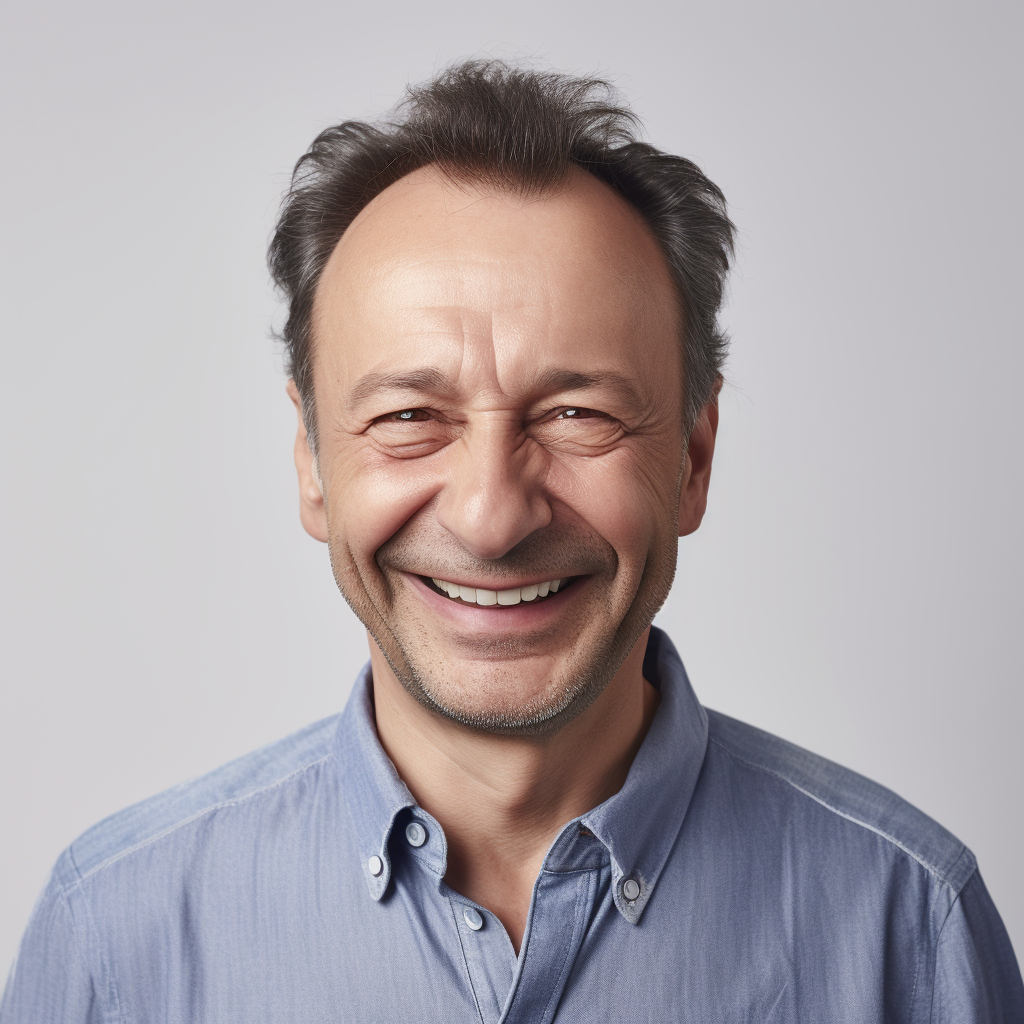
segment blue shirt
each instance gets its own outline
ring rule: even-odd
[[[812,754],[699,705],[675,650],[662,632],[652,630],[644,674],[662,690],[660,707],[620,793],[564,827],[549,849],[536,882],[520,956],[495,916],[445,885],[446,839],[439,823],[417,806],[375,737],[369,667],[363,669],[344,713],[107,819],[63,853],[34,912],[0,1006],[2,1024],[341,1022],[755,1022],[1024,1022],[1024,989],[1010,943],[968,848],[888,790]]]

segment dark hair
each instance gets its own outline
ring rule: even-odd
[[[432,163],[454,180],[484,182],[524,195],[538,194],[557,186],[575,166],[607,183],[642,214],[661,246],[681,297],[686,430],[688,435],[703,405],[717,393],[728,340],[716,322],[733,248],[733,230],[722,192],[692,161],[668,154],[638,140],[638,122],[605,81],[525,68],[502,61],[478,60],[455,65],[424,86],[411,88],[388,120],[375,125],[349,120],[322,131],[296,165],[269,250],[269,269],[290,304],[283,334],[288,369],[302,397],[303,415],[315,451],[317,434],[313,396],[311,327],[314,297],[321,274],[343,232],[374,197],[413,170]]]

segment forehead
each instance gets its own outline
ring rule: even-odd
[[[358,216],[335,248],[317,288],[313,325],[316,378],[326,386],[345,388],[366,372],[430,365],[461,379],[488,371],[492,384],[509,389],[528,371],[550,367],[622,370],[624,365],[674,358],[665,345],[678,351],[678,298],[659,246],[638,212],[602,182],[579,170],[551,194],[523,198],[480,185],[456,185],[430,166],[410,174],[376,197]]]

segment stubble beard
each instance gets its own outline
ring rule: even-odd
[[[677,536],[671,534],[671,541],[650,552],[631,602],[622,618],[603,634],[588,642],[586,651],[560,659],[560,671],[532,699],[516,702],[517,659],[524,653],[515,641],[496,640],[488,646],[492,665],[482,680],[462,679],[456,687],[444,683],[450,676],[450,668],[433,652],[428,625],[415,620],[408,626],[396,615],[395,588],[388,586],[389,617],[379,610],[350,557],[343,556],[344,545],[330,539],[328,543],[334,578],[344,598],[373,638],[402,686],[425,708],[468,729],[493,735],[542,737],[556,733],[585,710],[602,694],[666,599],[674,579]],[[489,706],[479,709],[460,697],[460,693],[488,691],[493,695]],[[378,564],[382,553],[395,555],[395,538],[377,552]],[[506,646],[508,658],[504,663],[492,656]],[[576,622],[559,631],[578,636]],[[523,559],[512,555],[512,565],[522,564]],[[613,551],[605,544],[614,565],[617,561]],[[583,608],[580,617],[587,618],[587,608]]]

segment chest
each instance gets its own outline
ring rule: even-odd
[[[177,920],[150,929],[137,964],[122,973],[132,986],[121,993],[126,1017],[134,1021],[184,1020],[222,1024],[260,1020],[303,1023],[421,1020],[502,1024],[596,1021],[649,1021],[764,1022],[832,1018],[835,1006],[845,1007],[843,1020],[868,1022],[904,1018],[892,1008],[910,1005],[903,979],[911,980],[917,967],[911,950],[883,947],[887,926],[882,910],[852,922],[810,903],[802,912],[772,893],[708,892],[682,879],[665,878],[638,924],[624,920],[611,899],[612,871],[606,865],[588,870],[541,873],[535,890],[519,956],[497,917],[424,874],[398,872],[383,900],[371,900],[362,885],[327,887],[310,899],[276,899],[272,891],[211,915],[179,908]]]

